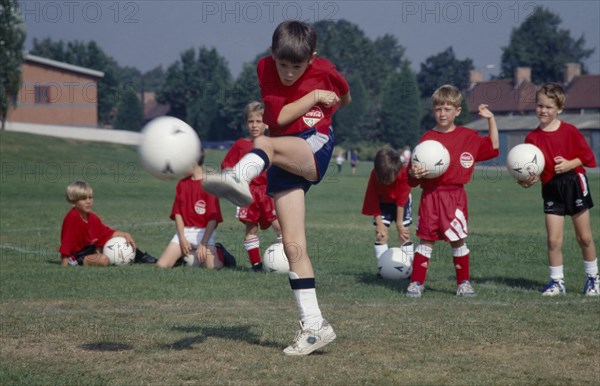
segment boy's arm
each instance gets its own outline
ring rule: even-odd
[[[340,98],[334,91],[317,89],[306,94],[306,95],[295,101],[285,105],[281,110],[277,119],[277,124],[280,126],[288,125],[306,113],[316,104],[321,103],[326,107],[329,107],[337,103],[340,103]]]
[[[499,139],[498,130],[494,116],[494,114],[488,109],[488,105],[484,104],[480,104],[478,108],[479,110],[479,115],[487,119],[488,123],[488,135],[492,143],[494,149],[499,149]]]
[[[397,206],[396,223],[396,225],[398,233],[399,240],[403,243],[409,241],[410,236],[408,228],[404,226],[403,222],[404,214],[404,208],[401,206]]]
[[[137,248],[136,244],[132,237],[129,233],[117,230],[113,233],[112,237],[122,237],[126,239],[128,243],[132,245],[133,249],[136,250]]]
[[[340,96],[340,102],[341,106],[345,106],[351,103],[351,97],[350,92],[347,93]]]

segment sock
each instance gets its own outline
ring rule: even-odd
[[[388,244],[380,244],[376,242],[374,245],[374,248],[375,256],[378,260],[384,252],[388,249]]]
[[[404,253],[406,253],[409,258],[409,262],[410,260],[411,264],[414,259],[414,244],[411,242],[409,241],[402,244],[401,249]]]
[[[301,278],[294,272],[289,272],[289,278],[290,286],[293,292],[296,302],[297,307],[300,313],[301,322],[304,327],[320,328],[323,318],[317,300],[316,293],[315,278]]]
[[[559,265],[561,266],[549,266],[549,274],[551,279],[555,281],[562,280],[564,279],[563,266],[564,265]]]
[[[466,244],[458,248],[452,248],[453,263],[455,267],[457,284],[470,280],[469,268],[469,264],[470,252],[466,245]]]
[[[419,245],[415,251],[413,263],[413,267],[411,277],[411,282],[419,282],[420,284],[424,284],[432,252],[432,248],[427,246]]]
[[[244,247],[248,254],[249,260],[252,265],[261,262],[260,250],[259,247],[260,245],[258,236],[253,236],[244,240]]]
[[[276,238],[276,243],[281,243],[283,242],[283,238],[282,235],[277,235]]]
[[[263,150],[259,149],[254,149],[242,157],[235,167],[235,172],[240,179],[244,179],[246,182],[250,182],[254,178],[261,174],[263,170],[269,167],[270,162],[266,154]]]
[[[598,260],[596,259],[593,261],[585,261],[584,259],[584,268],[585,272],[588,276],[592,276],[597,275],[599,271],[598,266]]]

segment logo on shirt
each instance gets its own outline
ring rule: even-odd
[[[206,212],[206,202],[203,200],[198,200],[194,205],[194,209],[197,214],[204,215]]]
[[[311,128],[315,126],[320,120],[324,118],[324,114],[322,110],[317,106],[313,106],[308,112],[304,114],[302,118],[304,122],[307,126]]]
[[[460,157],[460,161],[461,165],[465,168],[470,168],[473,166],[474,162],[474,158],[471,153],[465,152],[463,153],[462,153]]]

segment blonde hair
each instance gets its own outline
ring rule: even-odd
[[[254,112],[259,113],[262,115],[264,114],[264,108],[262,104],[262,103],[255,101],[251,101],[244,109],[245,119],[248,119],[249,114]]]
[[[542,85],[536,93],[536,101],[539,97],[539,95],[545,95],[549,99],[554,101],[558,109],[563,110],[566,99],[566,94],[564,88],[560,84],[556,83],[547,83]]]
[[[462,103],[462,95],[460,91],[454,86],[447,84],[438,88],[433,94],[431,98],[433,107],[445,104],[448,104],[456,108],[460,108]]]
[[[66,191],[66,197],[67,201],[71,203],[75,203],[80,200],[88,198],[93,196],[93,191],[91,187],[87,182],[78,180],[73,182],[67,186]]]

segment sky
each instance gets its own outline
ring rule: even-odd
[[[201,1],[197,0],[175,1],[160,0],[138,1],[83,1],[69,0],[47,1],[21,1],[20,6],[27,34],[25,49],[31,50],[34,38],[40,40],[48,37],[55,41],[94,41],[121,65],[135,67],[144,72],[161,65],[165,69],[179,59],[181,53],[189,48],[213,47],[226,59],[233,76],[239,75],[243,64],[269,48],[273,30],[282,20],[299,19],[309,22],[344,19],[356,24],[371,40],[389,33],[397,38],[414,70],[418,71],[422,62],[452,46],[458,60],[472,59],[476,69],[482,72],[486,79],[499,73],[502,49],[509,44],[511,31],[520,25],[536,7],[543,6],[561,17],[561,29],[569,30],[574,40],[584,35],[586,48],[592,48],[596,51],[584,64],[589,73],[600,74],[600,1],[512,1],[367,1],[363,0],[335,1]]]

